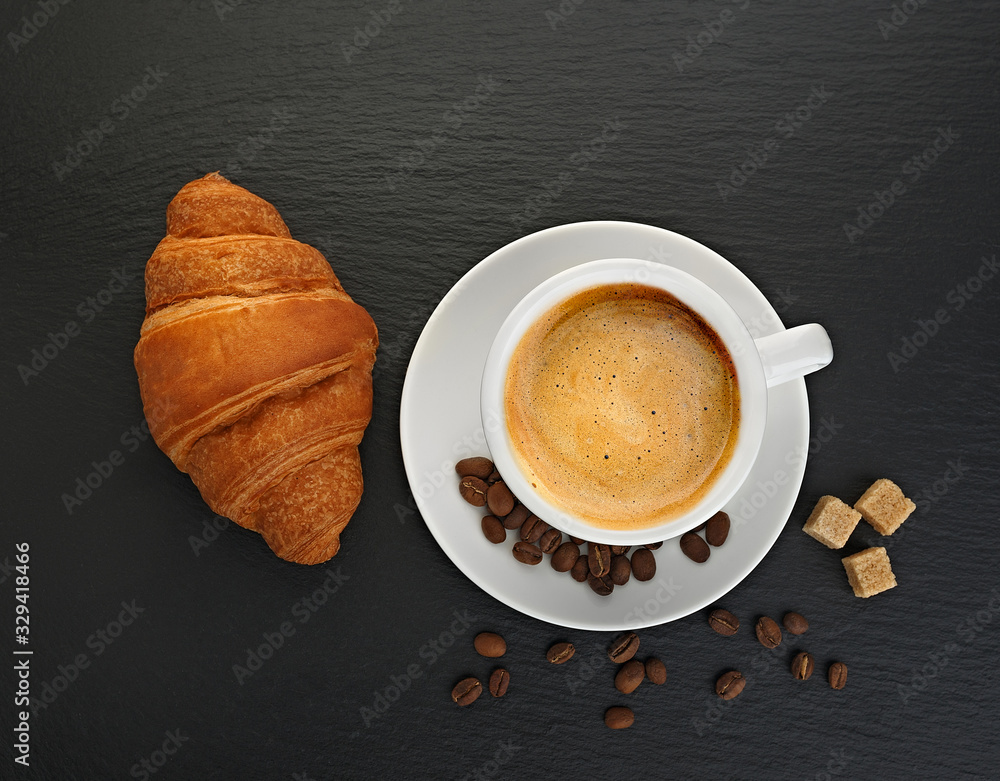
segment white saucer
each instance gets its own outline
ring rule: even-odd
[[[507,314],[526,293],[551,275],[580,263],[608,257],[631,257],[667,263],[700,278],[727,299],[756,337],[783,329],[777,313],[748,278],[718,254],[691,239],[663,229],[635,223],[602,221],[557,226],[519,239],[478,263],[445,295],[429,319],[413,351],[402,391],[400,422],[402,453],[410,487],[422,517],[442,549],[471,580],[503,603],[523,613],[565,627],[598,630],[636,629],[676,620],[713,603],[747,576],[771,548],[792,510],[804,474],[809,434],[808,402],[803,378],[769,389],[767,426],[759,456],[746,482],[724,508],[733,522],[729,540],[701,565],[682,555],[677,540],[667,541],[655,554],[658,574],[645,584],[633,579],[607,597],[597,596],[588,586],[550,568],[549,557],[534,567],[518,563],[509,552],[517,532],[508,532],[507,543],[491,545],[482,534],[480,522],[485,512],[466,503],[459,495],[455,463],[466,456],[487,454],[480,411],[480,381],[490,344]]]

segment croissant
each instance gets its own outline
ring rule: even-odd
[[[180,470],[189,474],[211,510],[261,534],[278,557],[303,564],[322,563],[338,553],[341,534],[361,500],[363,484],[358,446],[372,414],[372,371],[378,339],[376,326],[367,312],[347,295],[321,252],[294,239],[276,209],[268,202],[214,172],[183,186],[167,208],[167,233],[148,260],[145,272],[146,311],[134,357],[145,415],[154,440]]]

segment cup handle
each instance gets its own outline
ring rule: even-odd
[[[813,323],[798,326],[753,340],[758,349],[765,374],[767,387],[772,387],[816,371],[828,365],[833,357],[832,344],[826,331],[820,324]]]

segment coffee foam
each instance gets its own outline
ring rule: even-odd
[[[549,311],[530,327],[514,350],[505,383],[504,403],[508,430],[520,467],[529,481],[548,501],[595,526],[618,529],[646,528],[677,518],[700,501],[731,459],[739,424],[739,390],[731,357],[712,327],[671,294],[645,284],[603,285],[574,295]]]

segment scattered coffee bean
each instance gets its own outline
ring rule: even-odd
[[[576,581],[581,583],[587,581],[590,575],[588,558],[587,554],[581,554],[570,569],[571,577]]]
[[[782,634],[779,626],[774,620],[766,616],[762,616],[757,621],[755,627],[756,635],[761,644],[770,649],[776,648],[782,642]]]
[[[607,726],[612,729],[624,729],[632,726],[635,718],[632,710],[623,706],[613,706],[607,710],[604,717],[604,721]]]
[[[707,521],[706,521],[704,522],[703,522],[693,529],[691,531],[695,532],[699,532],[703,530],[707,527]]]
[[[570,540],[579,546],[579,545],[583,545],[586,541],[584,539],[577,537],[572,536],[571,535]]]
[[[549,528],[540,538],[538,542],[538,547],[546,554],[553,554],[560,546],[562,542],[562,533],[553,528]]]
[[[514,542],[512,553],[515,559],[524,564],[532,565],[536,565],[542,560],[543,555],[540,549],[534,545],[522,541]]]
[[[590,571],[594,577],[601,577],[610,573],[611,559],[610,549],[608,545],[596,543],[588,543],[588,551]]]
[[[604,575],[599,577],[589,574],[587,580],[592,590],[600,596],[607,596],[611,594],[614,588],[614,584],[611,580],[609,575]]]
[[[661,685],[666,682],[667,674],[665,664],[659,659],[655,657],[651,657],[646,660],[644,665],[646,677],[654,684]]]
[[[494,470],[494,466],[491,460],[484,457],[478,456],[462,459],[456,464],[455,469],[460,477],[474,476],[486,481]]]
[[[846,682],[848,669],[845,663],[839,662],[835,662],[829,666],[828,675],[828,679],[830,687],[836,690],[844,689]]]
[[[624,546],[612,545],[610,547],[612,555],[623,555],[629,552],[631,546]]]
[[[649,543],[644,545],[643,547],[649,550],[654,551],[659,549],[663,544],[662,540],[659,542]]]
[[[483,534],[491,543],[496,544],[503,543],[506,539],[506,531],[502,523],[496,516],[486,514],[483,518],[481,523]]]
[[[504,639],[498,634],[490,632],[480,632],[474,639],[474,646],[476,651],[482,656],[489,658],[497,658],[503,656],[506,652],[506,644]]]
[[[731,700],[740,694],[745,686],[745,680],[740,672],[736,671],[729,671],[720,676],[715,685],[715,689],[718,696],[725,700]]]
[[[640,548],[632,553],[630,566],[632,574],[636,580],[643,582],[649,581],[655,576],[656,570],[656,565],[655,558],[651,550],[647,548]]]
[[[730,520],[728,515],[724,511],[719,511],[706,522],[705,537],[708,543],[714,547],[718,547],[724,544],[728,536],[730,529]]]
[[[792,660],[791,668],[793,676],[798,680],[808,680],[813,673],[815,661],[813,656],[807,652],[799,652]]]
[[[508,530],[518,530],[531,513],[524,505],[518,504],[514,508],[503,520],[504,527]]]
[[[739,628],[739,621],[737,617],[730,612],[721,608],[712,611],[709,616],[709,624],[714,631],[723,636],[731,636],[736,634]]]
[[[524,522],[520,528],[520,537],[522,541],[534,544],[538,542],[542,535],[550,529],[549,525],[532,513]]]
[[[489,681],[489,690],[492,696],[498,698],[504,696],[508,690],[510,677],[508,671],[503,668],[497,668],[491,674]]]
[[[643,663],[635,659],[631,659],[620,666],[615,676],[614,684],[617,690],[624,694],[629,694],[635,691],[641,683],[645,676],[645,669]]]
[[[555,644],[547,651],[546,656],[547,660],[553,664],[562,664],[568,661],[575,654],[575,648],[573,644],[568,642],[560,642]]]
[[[785,614],[782,621],[783,625],[788,632],[793,635],[800,635],[806,632],[809,627],[808,621],[800,614],[794,612],[790,612]]]
[[[491,485],[501,480],[501,476],[499,472],[494,469],[488,477],[486,478],[486,482]]]
[[[514,509],[515,503],[514,497],[510,490],[502,480],[489,485],[487,493],[487,503],[491,512],[498,516],[506,516]]]
[[[634,632],[628,632],[615,639],[609,647],[607,652],[609,659],[617,664],[621,664],[628,661],[634,657],[639,647],[640,641],[638,635]]]
[[[687,532],[680,538],[680,546],[683,553],[690,559],[698,563],[703,563],[708,560],[710,553],[710,549],[707,543],[697,534],[693,532]]]
[[[570,540],[561,544],[555,551],[552,556],[551,563],[552,568],[559,572],[566,572],[572,570],[580,556],[578,546]]]
[[[458,682],[453,689],[451,695],[454,702],[461,706],[467,706],[476,700],[482,692],[482,686],[480,681],[474,677],[468,677]]]
[[[629,560],[626,555],[613,555],[611,564],[610,575],[612,582],[617,586],[622,586],[626,584],[630,578],[631,572],[631,568]]]
[[[474,506],[481,507],[486,505],[488,485],[481,479],[474,476],[468,476],[461,479],[460,484],[460,493],[465,500]]]

